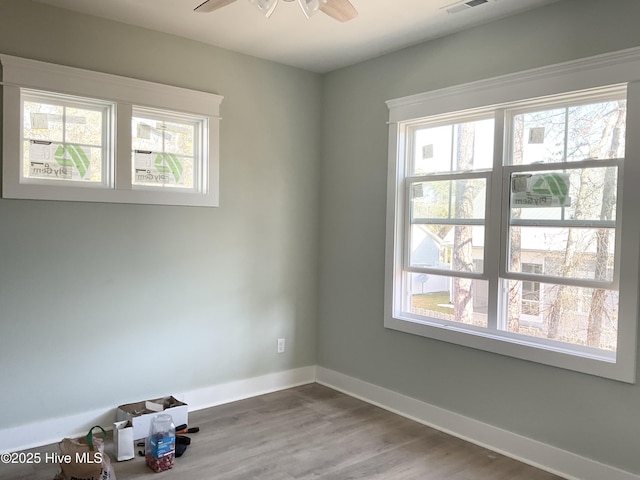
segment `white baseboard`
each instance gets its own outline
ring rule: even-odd
[[[189,411],[195,411],[260,395],[315,382],[316,366],[308,366],[252,378],[239,380],[191,391],[180,395],[174,396],[189,405]]]
[[[570,480],[640,480],[640,476],[493,426],[340,373],[322,367],[310,366],[231,382],[173,395],[189,405],[189,412],[310,383],[314,381],[400,415],[555,474]],[[66,437],[76,437],[84,435],[91,426],[98,424],[110,428],[115,420],[115,408],[107,410],[97,410],[67,417],[57,418],[0,430],[0,453],[17,451],[57,442]]]
[[[86,435],[89,429],[94,425],[111,426],[115,420],[115,409],[107,411],[95,410],[75,415],[44,420],[34,423],[7,428],[0,430],[0,453],[17,451],[58,442],[65,437],[74,438]]]
[[[101,425],[106,429],[112,429],[115,418],[116,407],[108,410],[96,410],[66,417],[56,418],[0,430],[0,453],[12,452],[45,445],[57,442],[66,437],[70,438],[84,436],[93,425]],[[189,411],[195,411],[214,406],[314,382],[316,374],[316,366],[309,366],[247,379],[240,380],[173,395],[189,405]]]
[[[640,480],[640,476],[575,454],[444,409],[334,371],[318,366],[316,372],[317,382],[392,412],[515,459],[570,480]]]

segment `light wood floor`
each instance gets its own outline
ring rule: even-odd
[[[345,480],[351,479],[386,480],[552,480],[558,477],[427,427],[317,384],[304,386],[232,403],[189,414],[190,426],[199,426],[202,432],[191,435],[192,444],[181,458],[177,458],[173,470],[159,474],[158,478],[188,480],[275,480],[312,479]],[[0,480],[51,480],[58,470],[56,465],[41,464],[36,466],[0,465]],[[114,463],[118,480],[134,480],[154,478],[154,473],[146,467],[142,456],[128,462]],[[58,450],[55,444],[36,450],[42,452]]]

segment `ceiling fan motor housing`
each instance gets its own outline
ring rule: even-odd
[[[264,16],[268,18],[271,16],[277,5],[277,0],[249,0],[251,4],[253,4]]]
[[[318,11],[320,7],[319,0],[297,0],[304,14],[308,18],[314,14]]]
[[[343,22],[351,20],[357,16],[357,12],[349,0],[297,0],[298,3],[304,14],[308,18],[319,10],[338,21]],[[205,0],[193,9],[199,13],[211,12],[234,2],[237,0]],[[272,14],[277,6],[278,0],[249,0],[265,17],[269,18]],[[470,0],[470,2],[483,1],[489,0]],[[292,2],[296,0],[282,0],[288,2]]]

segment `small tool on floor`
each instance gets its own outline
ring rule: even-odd
[[[187,428],[187,424],[183,424],[176,427],[176,434],[187,434],[198,433],[200,429],[198,428],[200,427],[195,427]]]

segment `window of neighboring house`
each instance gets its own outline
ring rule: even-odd
[[[526,88],[511,101],[448,112],[439,95],[432,96],[438,114],[414,116],[420,103],[413,98],[404,107],[391,105],[391,121],[390,172],[394,179],[388,198],[394,207],[390,209],[387,266],[388,275],[385,326],[446,341],[626,381],[634,381],[635,349],[640,226],[630,205],[623,209],[623,184],[628,184],[624,199],[632,205],[640,200],[635,184],[640,178],[640,162],[633,162],[634,143],[625,136],[640,113],[640,89],[634,84],[606,87],[526,99]],[[447,310],[437,309],[435,299],[450,299]],[[549,89],[557,88],[563,82],[552,76]],[[423,112],[432,107],[425,96]],[[631,284],[621,284],[621,278],[632,279]],[[451,261],[434,263],[430,258]],[[493,97],[502,95],[497,87]]]
[[[219,107],[222,96],[8,56],[0,55],[3,68],[3,197],[55,200],[209,206],[218,206],[218,177]]]
[[[529,280],[522,282],[522,314],[539,317],[540,313],[540,283]],[[542,265],[538,264],[522,263],[522,272],[530,274],[542,274]]]

